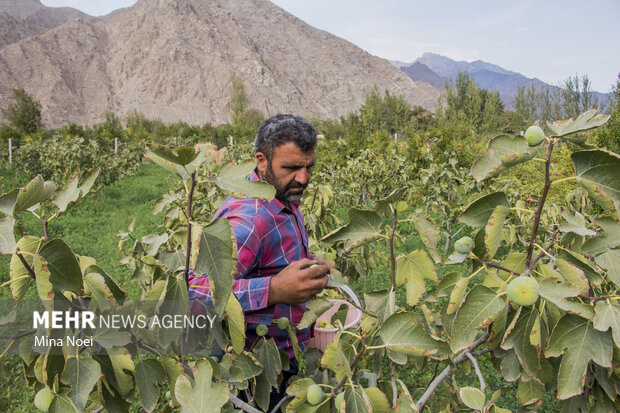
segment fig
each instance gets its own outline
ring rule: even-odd
[[[539,287],[536,280],[527,276],[518,276],[510,282],[507,288],[507,294],[509,299],[516,304],[523,306],[530,306],[538,300],[539,296]]]
[[[264,324],[259,324],[256,328],[256,334],[260,337],[264,336],[266,335],[268,331],[268,327]]]
[[[34,402],[35,407],[40,410],[44,412],[48,412],[50,406],[54,398],[54,394],[48,387],[44,387],[35,395]]]
[[[529,127],[526,131],[524,136],[528,143],[531,147],[540,145],[545,139],[544,131],[538,126],[533,125]]]
[[[461,238],[455,242],[455,249],[458,253],[463,254],[467,254],[471,251],[472,251],[475,245],[474,241],[472,238],[468,237],[463,237]]]
[[[306,395],[308,402],[312,405],[317,405],[323,401],[324,397],[325,396],[323,391],[319,385],[317,384],[313,384],[308,387],[307,392],[307,397]]]
[[[290,323],[288,318],[286,317],[281,317],[283,318],[279,318],[277,322],[278,328],[282,330],[286,330],[288,327]]]

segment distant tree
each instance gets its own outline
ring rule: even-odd
[[[3,110],[3,114],[9,125],[10,125],[19,132],[23,134],[31,134],[36,132],[42,127],[41,112],[42,107],[39,101],[37,101],[27,94],[23,88],[17,88],[12,90],[15,103],[8,105],[6,109]]]
[[[612,92],[612,99],[609,112],[611,116],[610,120],[602,127],[596,131],[596,136],[597,146],[606,148],[616,153],[620,153],[620,72],[619,74],[616,83],[613,87]]]
[[[564,81],[561,95],[562,97],[562,106],[565,116],[575,118],[581,113],[594,108],[598,108],[599,104],[591,89],[591,83],[587,75],[580,76],[576,75],[570,77]]]
[[[260,125],[263,121],[264,117],[262,113],[256,110],[248,108],[245,90],[243,81],[234,75],[231,79],[231,93],[230,110],[232,123],[231,124],[234,137],[243,141],[252,141]]]
[[[495,129],[499,127],[501,118],[504,111],[504,106],[499,97],[499,93],[482,89],[477,86],[473,78],[466,72],[460,72],[454,85],[451,81],[446,83],[446,91],[443,97],[446,105],[441,105],[437,113],[439,119],[444,122],[455,122],[464,124],[477,131],[487,131]]]
[[[105,114],[105,121],[96,125],[95,125],[94,129],[97,139],[104,141],[109,143],[114,141],[114,138],[121,138],[123,135],[123,128],[120,120],[112,111],[107,111]]]

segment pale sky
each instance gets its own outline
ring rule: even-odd
[[[479,59],[522,74],[528,77],[536,77],[555,86],[574,74],[588,75],[595,91],[609,92],[620,71],[620,0],[610,0],[468,0],[271,0],[276,4],[309,24],[350,41],[370,53],[387,59],[411,62],[426,52],[434,52],[456,60],[474,61]],[[118,8],[134,5],[137,0],[40,0],[44,5],[52,7],[70,6],[94,16],[104,15]]]

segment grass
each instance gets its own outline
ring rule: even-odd
[[[51,221],[49,225],[49,234],[51,238],[62,238],[73,250],[76,254],[95,258],[98,265],[114,278],[133,300],[138,298],[140,290],[137,284],[129,281],[130,274],[129,270],[117,264],[122,254],[116,249],[119,238],[115,235],[120,231],[125,231],[131,220],[135,218],[134,234],[138,238],[153,232],[164,232],[157,227],[163,222],[161,214],[153,216],[151,211],[156,200],[163,194],[174,187],[169,173],[154,164],[142,164],[136,175],[126,177],[89,195],[70,208],[66,213]],[[32,412],[36,410],[33,405],[34,389],[29,387],[24,377],[21,359],[17,356],[5,356],[0,359],[0,411],[23,412]],[[12,168],[0,165],[0,193],[4,193],[14,188],[23,186],[29,181],[28,177]],[[32,215],[21,214],[16,232],[16,238],[23,234],[42,236],[43,230],[40,221]],[[9,280],[9,256],[0,256],[0,283]],[[12,300],[9,288],[5,287],[0,292],[0,300]],[[25,298],[36,298],[36,289],[31,285]]]

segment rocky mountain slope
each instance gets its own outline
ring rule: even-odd
[[[47,126],[57,126],[69,121],[91,124],[102,120],[109,109],[122,117],[134,108],[151,118],[158,118],[166,122],[181,120],[194,124],[228,122],[231,78],[236,75],[243,81],[249,106],[267,115],[284,112],[332,119],[358,109],[365,99],[365,94],[376,85],[381,92],[386,89],[395,94],[402,94],[410,103],[431,109],[436,104],[439,91],[426,83],[413,81],[386,60],[373,56],[344,40],[310,26],[266,0],[140,0],[133,7],[120,10],[102,18],[80,17],[41,33],[0,48],[0,108],[7,105],[13,87],[23,87],[43,104],[44,121]],[[4,3],[17,3],[23,0],[0,0]]]

